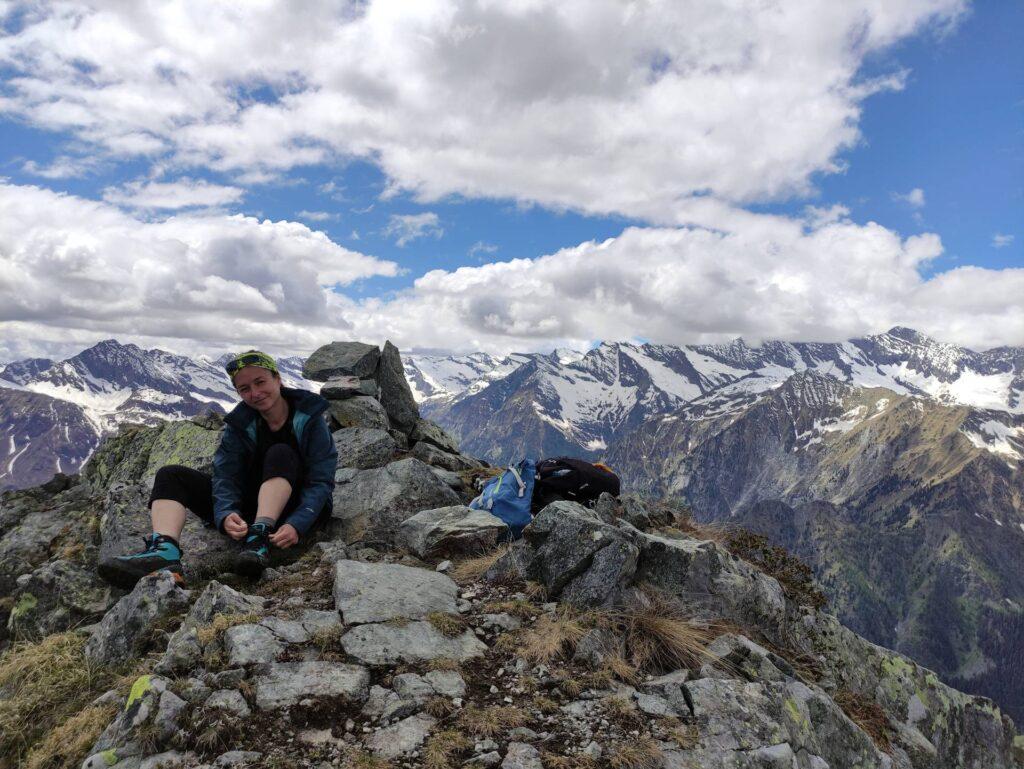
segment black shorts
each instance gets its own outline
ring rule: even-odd
[[[200,518],[209,526],[214,526],[212,478],[209,474],[180,465],[168,465],[160,468],[156,475],[149,501],[151,507],[154,500],[163,499],[177,501]],[[250,482],[243,490],[241,509],[237,511],[247,523],[253,523],[257,514],[259,486],[268,479],[280,477],[286,479],[292,487],[291,495],[278,521],[278,526],[297,508],[301,498],[301,488],[299,481],[302,466],[300,457],[289,445],[281,443],[271,446],[264,459],[262,475],[257,482]]]

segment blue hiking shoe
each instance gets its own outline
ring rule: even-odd
[[[138,553],[108,558],[98,564],[98,572],[103,579],[118,587],[128,590],[132,589],[138,580],[145,575],[159,571],[169,571],[175,574],[177,579],[181,582],[181,551],[177,542],[171,537],[155,533],[144,539],[145,549]]]
[[[260,523],[251,525],[239,555],[236,571],[241,575],[253,578],[260,576],[269,563],[269,536],[272,530],[264,524]]]

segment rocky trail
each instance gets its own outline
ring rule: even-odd
[[[780,552],[737,547],[736,539],[694,526],[682,513],[635,496],[603,497],[593,509],[558,501],[541,510],[518,543],[503,544],[504,525],[491,515],[468,509],[473,476],[491,472],[417,412],[395,349],[334,342],[310,357],[304,376],[325,382],[339,459],[332,521],[298,552],[286,553],[254,583],[231,574],[232,550],[225,538],[191,522],[184,535],[186,586],[166,574],[150,575],[125,595],[94,575],[97,561],[133,547],[148,530],[144,499],[157,468],[172,462],[207,468],[220,435],[216,417],[124,429],[102,445],[80,476],[5,495],[0,502],[0,586],[6,650],[0,662],[0,766],[153,769],[160,767],[425,767],[685,769],[1020,768],[1024,747],[1012,723],[990,700],[959,693],[907,658],[865,641],[828,614],[804,569]]]

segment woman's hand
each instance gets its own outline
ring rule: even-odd
[[[245,537],[248,531],[248,525],[241,517],[238,513],[231,512],[224,520],[223,527],[225,533],[235,540],[240,540]]]
[[[269,541],[275,546],[282,549],[286,549],[294,545],[300,540],[296,530],[292,525],[286,523],[281,526],[269,537]]]

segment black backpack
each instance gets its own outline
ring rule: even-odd
[[[606,492],[618,497],[620,490],[620,478],[607,467],[571,457],[556,457],[540,460],[536,466],[536,478],[532,502],[532,509],[534,514],[551,502],[558,500],[567,500],[577,502],[586,506],[592,506],[601,493]]]

